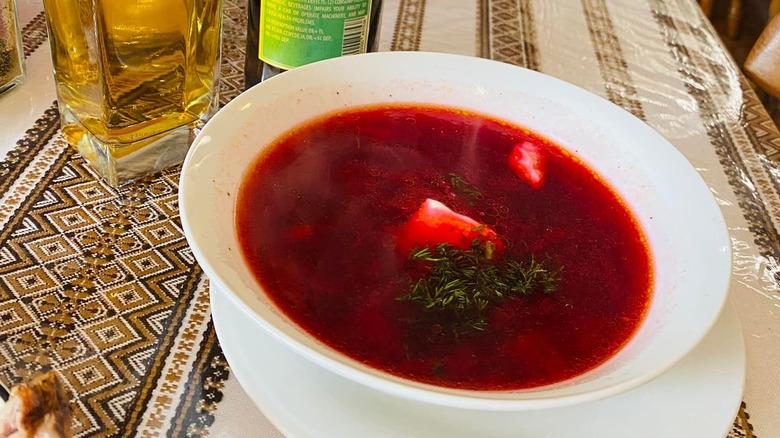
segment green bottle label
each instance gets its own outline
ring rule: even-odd
[[[287,70],[320,60],[351,54],[366,53],[367,47],[371,0],[262,0],[260,11],[259,46],[259,58],[264,62],[279,68]]]

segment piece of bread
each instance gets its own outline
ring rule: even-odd
[[[71,411],[66,390],[56,373],[50,371],[36,377],[27,383],[19,384],[11,390],[9,398],[0,409],[0,438],[66,438],[70,436]]]

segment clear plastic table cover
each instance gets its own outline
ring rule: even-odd
[[[705,179],[724,213],[732,240],[733,266],[730,298],[738,311],[747,345],[747,376],[743,407],[735,428],[744,427],[746,436],[780,436],[780,320],[780,296],[778,292],[780,244],[777,228],[780,217],[780,170],[776,161],[780,156],[780,138],[777,130],[734,61],[727,53],[712,27],[694,0],[536,0],[519,2],[520,26],[517,30],[525,42],[522,63],[590,90],[623,107],[656,129],[685,155]],[[502,2],[489,2],[491,7],[483,11],[491,25],[489,37],[480,54],[503,58],[505,47],[493,20],[501,20],[501,12],[495,6]]]
[[[747,345],[747,379],[743,405],[730,436],[780,437],[780,296],[780,236],[777,231],[780,219],[780,136],[734,61],[730,58],[694,0],[385,0],[380,49],[438,51],[486,57],[534,69],[583,87],[618,104],[652,126],[678,148],[703,176],[722,208],[732,239],[733,273],[730,298],[739,315]],[[258,415],[232,377],[228,379],[206,317],[186,326],[202,344],[189,350],[172,350],[169,356],[149,362],[169,372],[181,365],[171,358],[180,353],[190,362],[167,382],[160,374],[140,372],[129,381],[115,378],[77,399],[78,436],[121,430],[131,424],[138,432],[177,433],[187,430],[196,435],[231,436],[279,436],[272,426]],[[29,78],[0,99],[0,272],[5,277],[2,253],[7,228],[25,211],[25,203],[45,184],[59,184],[48,171],[57,168],[61,176],[78,167],[57,167],[70,159],[60,135],[49,133],[54,115],[51,70],[41,3],[34,0],[19,0],[20,20],[24,33]],[[241,90],[246,11],[244,0],[226,0],[222,81],[223,104]],[[181,293],[193,291],[198,298],[173,309],[189,318],[205,316],[206,280],[191,278]],[[119,203],[138,213],[146,204],[133,189],[119,194]],[[110,416],[92,408],[91,399],[106,400],[116,408]],[[171,174],[144,187],[149,193],[176,180]],[[6,383],[13,364],[0,359],[0,377]],[[168,195],[162,192],[151,198],[156,207],[166,205]],[[127,236],[140,236],[140,226],[128,225]],[[38,149],[31,146],[34,138],[45,138],[47,143]],[[71,256],[76,262],[89,260],[86,251]],[[7,341],[0,341],[0,352],[8,351]],[[111,289],[97,284],[97,294]],[[174,330],[173,342],[185,335]],[[53,361],[68,359],[54,354]],[[24,156],[37,150],[37,157]]]
[[[733,272],[730,298],[738,311],[747,344],[747,378],[742,413],[749,410],[749,417],[740,419],[746,436],[755,431],[756,436],[780,436],[780,412],[777,407],[780,396],[780,359],[778,273],[780,242],[777,230],[780,208],[778,156],[780,144],[776,126],[772,123],[736,64],[726,52],[712,27],[693,0],[563,0],[520,2],[522,20],[521,33],[526,40],[524,64],[588,89],[609,99],[645,121],[668,139],[686,156],[705,179],[724,213],[732,240]],[[486,46],[490,55],[503,52],[498,39],[494,34]],[[488,19],[500,19],[498,11],[489,10]]]

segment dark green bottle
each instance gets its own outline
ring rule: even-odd
[[[286,70],[323,59],[377,50],[381,20],[382,0],[249,0],[245,68],[245,89]]]

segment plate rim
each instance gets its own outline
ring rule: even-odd
[[[239,384],[249,398],[271,424],[285,436],[289,438],[305,437],[310,438],[330,435],[317,435],[307,434],[304,428],[295,425],[302,423],[311,426],[298,411],[293,413],[293,407],[287,406],[278,409],[268,405],[273,402],[248,390],[245,384],[248,374],[256,371],[257,367],[246,367],[241,363],[236,361],[233,352],[234,342],[219,335],[223,331],[222,318],[240,317],[242,313],[223,291],[211,285],[210,296],[214,327],[226,358]],[[724,421],[722,435],[727,434],[739,410],[745,387],[746,365],[746,348],[735,306],[730,301],[715,326],[731,324],[729,335],[739,348],[736,355],[732,350],[722,356],[735,368],[728,371],[738,371],[738,394],[730,393],[734,398],[730,411],[731,415]],[[351,384],[360,386],[359,390],[365,398],[370,397],[388,399],[395,403],[401,404],[426,405],[431,408],[443,412],[463,412],[468,410],[447,406],[410,401],[354,382],[344,377],[318,366],[289,350],[285,349],[281,353],[286,353],[290,359],[303,363],[312,370],[320,370],[330,378]],[[565,412],[572,409],[592,410],[597,411],[602,404],[614,398],[635,397],[654,385],[665,384],[659,378],[641,386],[609,398],[573,406],[554,407],[540,410],[547,412]],[[509,416],[523,415],[533,418],[540,411],[529,411],[511,412],[470,410],[472,412]],[[310,374],[296,376],[296,385],[306,384],[307,379],[312,379]],[[273,344],[274,348],[285,348],[269,333],[263,333]],[[340,423],[340,436],[349,436],[347,425]],[[655,438],[657,432],[644,428],[640,428],[647,433],[646,438]],[[711,422],[711,416],[704,414],[699,417],[700,423]],[[701,361],[705,366],[709,365],[713,373],[718,372],[709,361]],[[648,423],[656,424],[657,419],[652,415],[648,415]],[[682,414],[680,418],[690,419],[694,416],[679,410]],[[577,427],[593,427],[594,432],[601,428],[579,423]],[[270,378],[271,385],[282,379]],[[362,415],[350,415],[350,418],[362,418]],[[718,335],[713,330],[706,337]],[[684,365],[676,364],[670,372]],[[691,401],[701,395],[690,396]],[[330,401],[337,401],[336,397],[330,397]],[[431,424],[439,424],[435,420],[431,420]],[[237,349],[247,347],[235,345]],[[278,357],[270,353],[267,357]],[[553,431],[551,436],[559,436]],[[632,403],[641,403],[640,399]],[[691,354],[696,354],[698,347]],[[721,341],[713,341],[720,345]],[[679,411],[671,408],[671,412]],[[560,423],[552,422],[553,426]],[[674,425],[679,428],[679,422]]]

